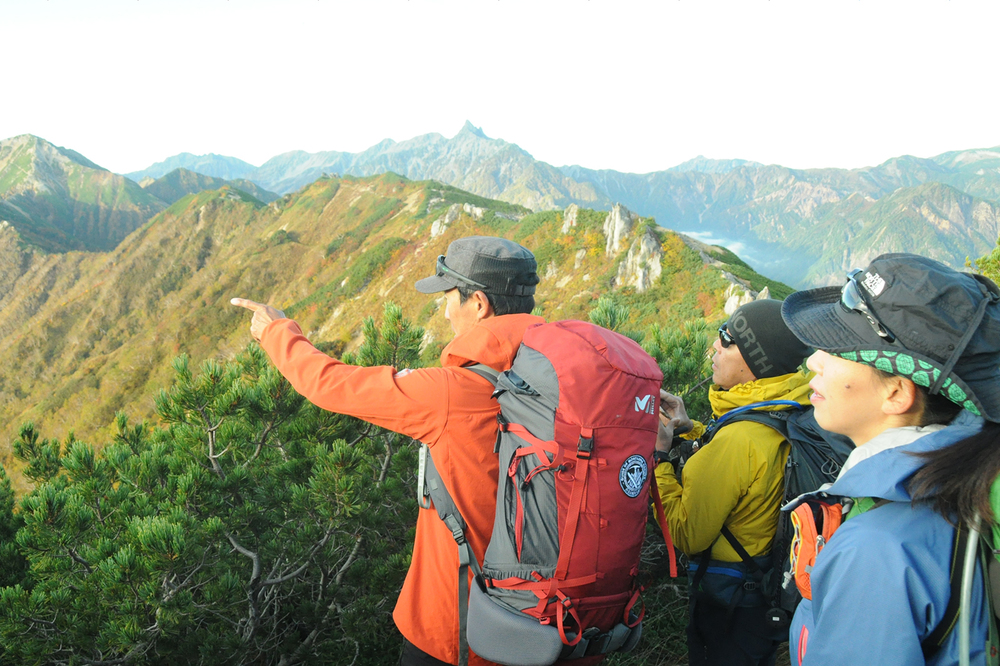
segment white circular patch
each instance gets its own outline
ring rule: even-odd
[[[648,475],[648,462],[640,455],[636,454],[631,456],[625,461],[620,470],[619,479],[622,490],[628,497],[633,498],[637,497],[641,492]]]

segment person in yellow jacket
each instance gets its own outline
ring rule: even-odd
[[[688,459],[679,481],[671,464],[658,464],[654,473],[673,541],[690,559],[689,578],[691,611],[688,631],[689,665],[768,666],[774,663],[776,648],[787,637],[766,626],[767,605],[736,549],[720,534],[724,525],[761,568],[771,568],[768,556],[777,525],[779,508],[784,489],[784,468],[790,447],[772,427],[747,421],[737,421],[719,428],[712,440]],[[779,300],[758,300],[738,308],[719,330],[719,339],[713,343],[713,384],[708,393],[715,420],[737,407],[770,400],[785,400],[809,405],[809,376],[798,368],[810,351],[791,332],[781,319]],[[662,423],[656,458],[661,461],[674,440],[673,431],[691,430],[684,438],[696,439],[706,432],[703,424],[690,421],[680,398],[661,391]]]

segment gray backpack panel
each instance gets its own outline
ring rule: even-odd
[[[539,439],[551,441],[554,437],[554,414],[559,405],[560,394],[557,374],[550,361],[541,353],[522,344],[511,369],[498,377],[494,394],[498,399],[504,418],[509,422],[522,424]]]
[[[564,646],[556,627],[541,624],[533,617],[504,608],[503,603],[487,595],[475,582],[470,588],[468,620],[468,633],[469,647],[478,655],[489,655],[490,660],[508,666],[549,666],[559,658]],[[510,636],[520,636],[522,640],[515,641],[505,640]]]
[[[517,465],[516,475],[511,479],[508,475],[516,450],[530,445],[514,433],[508,432],[501,439],[499,454],[500,472],[497,501],[498,508],[504,507],[507,520],[497,520],[485,557],[484,574],[491,578],[529,577],[533,571],[550,578],[554,573],[559,552],[559,542],[554,471],[546,470],[534,475],[525,483],[529,475],[537,466],[551,462],[551,455],[542,461],[534,454],[523,457]],[[552,440],[555,436],[555,412],[559,403],[558,377],[551,363],[543,354],[522,344],[512,368],[498,377],[496,395],[506,421],[521,424],[539,439]],[[523,528],[521,557],[517,555],[514,522],[518,500],[524,514],[550,517],[545,520],[526,521]],[[537,604],[522,593],[507,593],[497,590],[498,594],[519,610]]]

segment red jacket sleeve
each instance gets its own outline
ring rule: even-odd
[[[304,335],[297,323],[289,319],[280,319],[269,324],[262,333],[261,345],[279,371],[301,395],[322,409],[355,417],[425,442],[434,442],[440,437],[448,419],[448,396],[452,372],[444,368],[431,368],[399,372],[390,366],[363,367],[348,365],[317,350]]]

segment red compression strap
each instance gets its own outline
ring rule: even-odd
[[[639,624],[643,620],[645,612],[645,607],[643,602],[642,608],[638,615],[638,619],[634,623],[630,624],[630,620],[629,616],[630,612],[634,607],[637,602],[641,601],[641,594],[644,588],[638,587],[627,604],[623,613],[623,624],[631,628]]]
[[[534,582],[523,578],[515,577],[491,580],[491,587],[514,590],[530,590],[535,592],[537,596],[551,596],[560,587],[569,589],[591,584],[603,577],[595,573],[590,575],[559,581],[555,579],[538,579]]]
[[[560,544],[560,554],[554,576],[558,581],[564,579],[568,571],[569,557],[573,547],[587,483],[588,472],[590,464],[589,455],[585,460],[578,457],[574,469],[575,479],[570,499],[564,531],[559,540]],[[581,431],[581,438],[593,438],[593,430],[584,427]]]
[[[556,442],[540,440],[520,424],[512,423],[508,425],[507,431],[515,434],[530,445],[529,447],[520,447],[515,455],[525,456],[530,452],[534,452],[540,461],[547,461],[547,454],[552,454],[553,459],[549,466],[553,468],[559,466],[565,458],[563,450]]]
[[[668,524],[659,493],[655,477],[651,479],[651,490],[653,497],[657,515],[657,520],[661,528],[668,553],[670,576],[675,579],[678,576],[676,556]]]
[[[557,595],[562,603],[560,605],[575,621],[577,625],[577,629],[576,634],[573,640],[568,640],[565,631],[565,621],[564,617],[565,613],[561,612],[556,612],[557,625],[560,637],[565,645],[574,646],[578,644],[582,638],[583,630],[582,624],[574,606],[570,598],[557,591]]]

